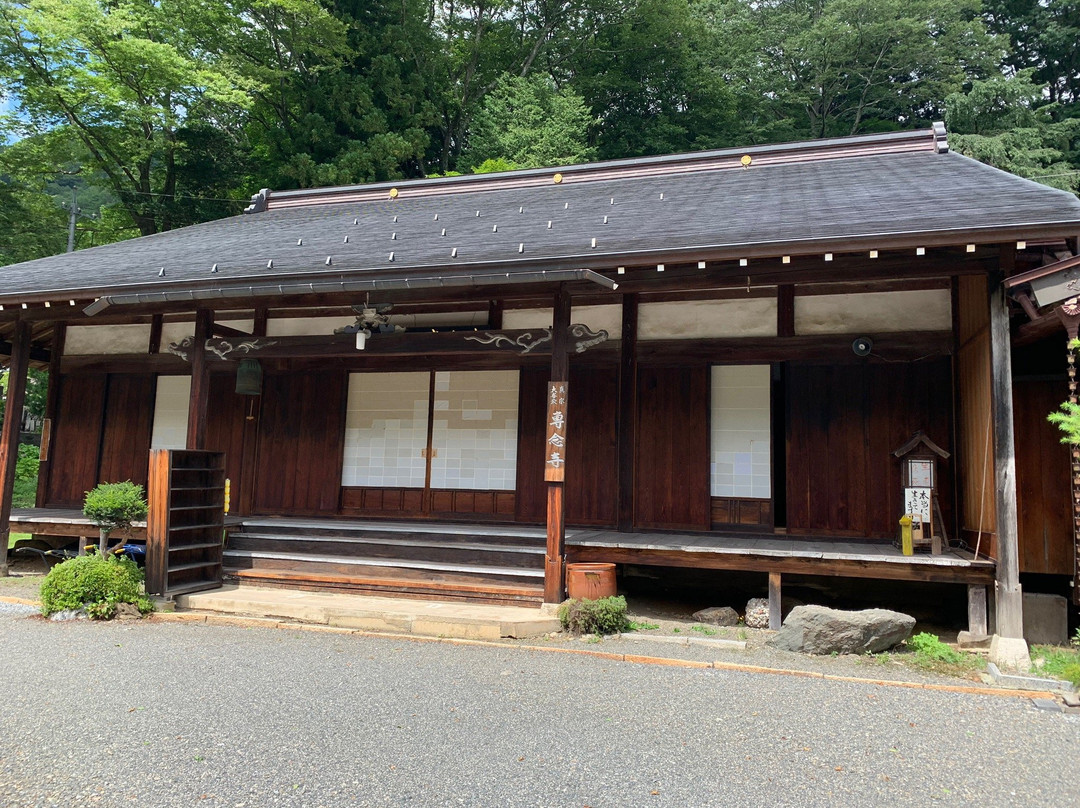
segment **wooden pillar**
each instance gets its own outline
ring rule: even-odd
[[[617,409],[618,451],[618,496],[617,527],[620,532],[629,532],[633,530],[635,481],[634,477],[635,459],[637,400],[637,350],[638,294],[633,293],[622,296],[622,329],[620,345],[619,387]]]
[[[15,476],[21,420],[26,386],[31,333],[30,322],[20,320],[15,325],[15,330],[11,341],[12,347],[4,419],[0,435],[0,577],[8,576],[8,545],[10,529],[9,523]]]
[[[777,337],[795,337],[795,286],[791,284],[783,284],[778,287],[777,312]]]
[[[213,316],[212,310],[200,309],[196,312],[195,331],[191,355],[191,377],[186,448],[190,450],[205,450],[208,415],[209,385],[209,373],[206,358],[205,344],[211,335]]]
[[[990,287],[991,387],[995,487],[997,572],[996,576],[997,632],[1001,637],[1023,639],[1022,594],[1019,578],[1018,527],[1011,367],[1010,362],[1010,330],[1007,298],[1002,280],[1014,266],[1015,254],[1013,244],[1001,247],[1001,264],[1003,272],[992,277]]]
[[[779,572],[769,572],[769,579],[768,595],[769,609],[769,628],[772,630],[780,630],[782,623],[781,577]]]
[[[968,585],[968,632],[974,636],[986,636],[988,632],[987,587],[979,585]]]
[[[268,309],[265,307],[255,307],[254,314],[252,335],[256,337],[264,337],[267,335],[268,315]]]
[[[548,481],[547,488],[546,525],[547,529],[545,564],[544,603],[561,603],[565,598],[565,493],[563,481]],[[570,296],[564,285],[560,285],[555,295],[553,308],[551,382],[567,382],[569,374],[568,335],[571,313]],[[567,412],[568,417],[573,417],[572,413]]]
[[[61,379],[61,365],[66,337],[66,323],[58,323],[53,326],[45,413],[43,423],[36,503],[38,507],[44,507],[47,503],[50,476],[51,472],[52,440],[57,427],[56,418],[58,409]]]

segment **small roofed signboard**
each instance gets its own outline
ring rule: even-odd
[[[1031,286],[1040,307],[1051,305],[1080,295],[1080,266],[1071,266],[1043,277],[1031,279]]]
[[[567,381],[550,381],[548,387],[548,399],[545,453],[545,482],[564,482],[566,450],[565,445],[567,401]]]

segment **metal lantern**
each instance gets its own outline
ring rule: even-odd
[[[257,396],[261,394],[262,378],[262,368],[258,361],[253,359],[244,359],[238,365],[235,392],[241,395]]]

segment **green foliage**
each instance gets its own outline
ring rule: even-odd
[[[582,599],[570,599],[561,604],[558,611],[558,616],[564,630],[576,635],[587,634],[613,634],[626,630],[629,625],[627,618],[627,606],[624,596],[612,596],[596,600]]]
[[[37,482],[37,477],[24,480],[16,479],[14,483],[12,501],[12,507],[17,508],[31,508],[36,506]]]
[[[130,526],[132,522],[145,518],[148,506],[143,494],[142,486],[135,484],[130,481],[100,484],[86,494],[83,511],[85,516],[101,529],[107,533],[119,528]]]
[[[1080,445],[1080,406],[1069,401],[1061,403],[1061,410],[1053,412],[1048,415],[1048,420],[1059,428],[1063,434],[1060,442],[1075,445]]]
[[[660,628],[659,624],[653,623],[649,621],[636,621],[630,620],[627,624],[627,630],[632,631],[645,631],[658,629]]]
[[[29,444],[20,444],[18,447],[18,457],[16,463],[16,480],[37,480],[40,454],[40,449],[37,445]]]
[[[476,166],[494,158],[503,158],[514,166],[524,168],[564,165],[588,161],[594,156],[594,150],[587,145],[591,117],[582,97],[565,87],[560,89],[547,76],[538,75],[529,77],[505,76],[487,96],[482,107],[473,119],[465,161],[469,165]]]
[[[958,664],[965,658],[963,654],[940,640],[938,636],[924,632],[913,636],[907,641],[908,646],[914,650],[916,656],[930,662],[943,662],[951,664]]]
[[[1031,650],[1031,657],[1034,662],[1041,660],[1041,666],[1037,669],[1042,672],[1068,681],[1074,685],[1080,688],[1080,644],[1075,636],[1071,643],[1071,647],[1064,647],[1044,645],[1033,646]],[[1076,633],[1080,638],[1080,629]]]
[[[47,616],[63,610],[80,608],[86,605],[92,617],[105,620],[113,614],[117,603],[141,604],[145,599],[139,590],[144,575],[134,562],[127,558],[105,557],[93,554],[64,561],[50,570],[41,586],[42,613]]]

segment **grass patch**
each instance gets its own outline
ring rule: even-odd
[[[1038,672],[1068,681],[1075,686],[1080,687],[1080,648],[1075,645],[1071,647],[1044,645],[1037,645],[1032,647],[1031,652],[1032,661],[1043,660],[1041,666],[1035,668]]]
[[[691,631],[697,632],[703,634],[707,636],[711,636],[717,634],[717,629],[708,627],[701,625],[696,624],[691,627]]]
[[[21,533],[10,533],[8,543],[8,550],[12,549],[17,541],[31,538],[31,534]]]
[[[986,668],[986,661],[980,657],[958,651],[942,641],[935,635],[924,632],[913,636],[906,643],[913,652],[913,662],[919,667],[942,674],[962,676]]]
[[[636,621],[630,620],[627,625],[627,630],[632,631],[645,631],[658,629],[660,628],[659,624],[653,623],[646,621]]]

